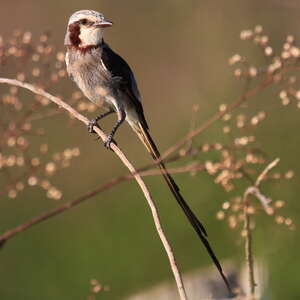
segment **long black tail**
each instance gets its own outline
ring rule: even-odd
[[[179,188],[171,176],[168,172],[162,160],[159,164],[162,174],[172,193],[180,206],[184,212],[186,216],[201,240],[213,261],[226,285],[231,295],[233,294],[231,288],[227,279],[222,269],[221,265],[216,256],[209,243],[207,239],[207,233],[204,227],[192,211],[180,193]],[[135,124],[133,128],[155,161],[160,160],[160,154],[154,142],[145,126],[143,126],[140,122]]]

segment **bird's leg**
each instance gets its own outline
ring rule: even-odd
[[[114,110],[110,110],[106,112],[101,114],[95,118],[89,121],[88,125],[87,125],[89,133],[95,133],[95,131],[93,129],[94,126],[100,127],[99,126],[97,122],[103,118],[114,112]]]
[[[126,115],[124,110],[120,110],[116,113],[118,113],[118,120],[116,124],[114,126],[111,132],[108,136],[105,142],[104,141],[104,146],[109,149],[111,149],[110,146],[111,142],[112,142],[116,143],[113,141],[113,137],[120,125],[125,121]]]

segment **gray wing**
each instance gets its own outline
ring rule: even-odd
[[[70,79],[74,81],[73,75],[72,74],[69,69],[69,63],[70,65],[69,56],[68,50],[65,55],[65,60],[67,72],[70,78]]]
[[[138,89],[136,80],[133,73],[131,69],[124,59],[114,52],[107,44],[103,42],[102,47],[102,56],[101,56],[103,63],[108,71],[112,74],[112,77],[117,77],[121,81],[120,87],[129,97],[135,106],[138,113],[141,119],[141,120],[148,129],[147,123],[144,116],[143,108],[141,102],[141,97]]]

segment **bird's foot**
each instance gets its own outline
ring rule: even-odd
[[[105,142],[104,141],[104,145],[107,149],[112,150],[111,148],[111,144],[114,143],[116,146],[117,144],[113,138],[113,137],[112,135],[108,135],[108,136]]]
[[[92,128],[95,126],[99,128],[100,128],[100,127],[97,122],[98,121],[96,117],[95,119],[90,120],[87,126],[89,134],[90,133],[95,133],[94,129]]]

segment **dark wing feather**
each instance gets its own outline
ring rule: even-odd
[[[107,44],[103,43],[102,46],[102,60],[105,66],[112,76],[120,79],[121,83],[120,87],[129,97],[133,102],[137,110],[140,120],[141,125],[140,130],[135,130],[155,160],[160,159],[160,154],[148,131],[148,127],[145,120],[136,81],[134,77],[133,73],[128,65],[121,57],[111,50]],[[179,189],[175,182],[166,169],[163,161],[159,161],[159,165],[162,171],[162,174],[166,181],[171,191],[183,210],[192,225],[206,248],[214,263],[218,269],[231,295],[232,294],[230,286],[220,264],[211,247],[206,237],[207,235],[204,227],[191,210],[180,193]]]
[[[101,46],[102,50],[102,54],[101,58],[103,63],[107,69],[112,75],[112,77],[117,77],[121,81],[120,87],[129,97],[132,101],[135,106],[141,121],[148,129],[148,126],[144,116],[143,108],[141,103],[141,99],[136,80],[133,73],[131,69],[125,60],[120,56],[113,51],[107,44],[103,42]]]

